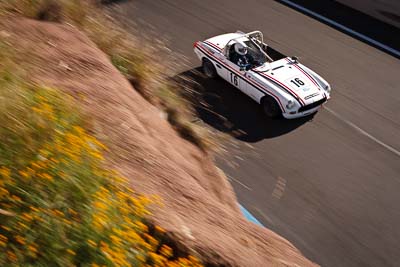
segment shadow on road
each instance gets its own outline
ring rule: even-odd
[[[313,115],[303,118],[292,120],[286,120],[282,118],[274,119],[267,118],[263,113],[260,105],[235,88],[225,81],[219,78],[215,79],[207,79],[201,72],[199,68],[180,73],[175,79],[182,81],[191,81],[195,84],[190,87],[194,89],[194,94],[196,110],[201,120],[216,129],[222,132],[227,133],[242,141],[249,142],[256,142],[266,138],[272,138],[286,134],[294,130],[313,118]]]

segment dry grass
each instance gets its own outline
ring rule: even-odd
[[[86,33],[102,51],[106,53],[116,68],[129,79],[136,90],[149,102],[163,109],[168,115],[168,120],[181,136],[195,144],[205,151],[216,150],[218,146],[215,140],[207,129],[193,123],[196,117],[190,102],[187,98],[189,89],[186,85],[182,86],[170,80],[168,76],[168,71],[175,67],[176,62],[167,57],[167,48],[161,43],[143,43],[120,27],[114,20],[101,11],[95,1],[83,0],[0,0],[0,9],[5,13],[17,13],[27,17],[43,20],[71,23]],[[160,59],[160,54],[165,55]]]
[[[178,82],[171,79],[170,75],[179,64],[174,57],[162,42],[155,42],[151,43],[147,40],[139,40],[124,30],[111,18],[103,15],[99,15],[94,19],[89,19],[83,28],[89,37],[96,43],[98,47],[108,55],[114,65],[131,83],[138,92],[148,101],[164,110],[167,114],[170,123],[182,137],[195,144],[204,151],[216,151],[219,147],[217,139],[207,128],[193,123],[197,118],[193,106],[194,101],[191,101],[194,96],[191,87],[191,82]],[[183,57],[180,55],[175,55],[175,57]]]
[[[66,21],[74,23],[79,25],[83,24],[87,16],[90,5],[89,1],[73,0],[0,0],[0,9],[5,13],[10,12],[19,14],[29,18],[47,21],[57,22]]]

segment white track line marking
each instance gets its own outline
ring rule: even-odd
[[[329,108],[325,106],[324,105],[324,109],[331,113],[333,115],[347,124],[356,130],[363,135],[369,138],[373,141],[382,146],[393,153],[400,157],[400,151],[397,150],[391,146],[386,144],[362,129],[357,126],[353,123],[344,118],[334,111]]]
[[[285,3],[290,6],[294,7],[303,12],[309,14],[318,18],[323,21],[336,27],[351,34],[355,35],[355,36],[381,48],[382,49],[395,55],[400,58],[400,51],[386,45],[371,38],[353,30],[343,25],[323,16],[302,6],[292,2],[289,0],[280,0],[280,1]]]
[[[229,179],[236,182],[245,188],[250,191],[253,191],[252,188],[251,188],[237,179],[229,175],[227,175],[228,179]]]

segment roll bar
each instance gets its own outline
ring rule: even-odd
[[[262,53],[267,56],[267,58],[271,61],[273,61],[271,57],[262,49],[261,50],[260,44],[261,46],[265,45],[263,39],[263,35],[261,31],[254,31],[247,33],[245,33],[241,31],[237,31],[236,33],[240,33],[241,35],[237,37],[233,38],[227,42],[226,47],[225,45],[224,50],[223,52],[226,57],[228,54],[227,46],[228,47],[230,47],[230,44],[231,42],[244,37],[249,37],[247,38],[255,40],[259,43],[255,45],[257,45],[261,52]]]
[[[227,50],[226,52],[228,45],[229,47],[231,42],[244,37],[253,38],[257,40],[260,44],[263,44],[263,35],[261,31],[254,31],[247,33],[245,33],[241,31],[236,31],[236,33],[238,33],[243,34],[239,36],[231,39],[229,40],[224,48],[224,53],[226,56]]]

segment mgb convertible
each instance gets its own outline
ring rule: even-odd
[[[302,117],[315,112],[330,98],[331,87],[321,76],[305,66],[299,63],[297,57],[287,57],[274,61],[267,52],[267,46],[264,42],[262,33],[258,31],[244,33],[240,31],[216,36],[203,41],[194,42],[194,51],[201,61],[204,74],[211,79],[220,76],[261,105],[266,115],[272,117],[282,116],[288,119]]]

